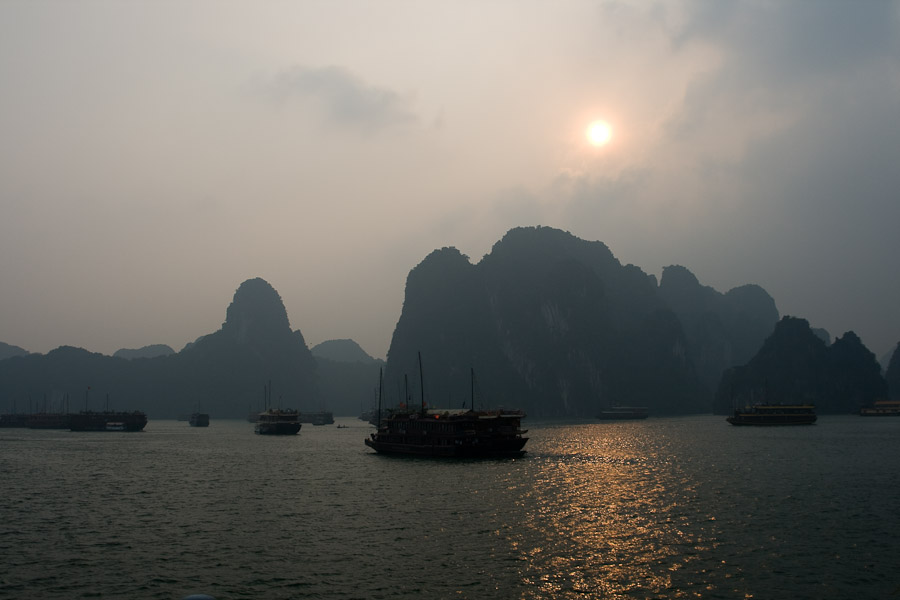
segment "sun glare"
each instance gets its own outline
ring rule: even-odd
[[[595,146],[602,146],[606,144],[610,141],[612,134],[609,124],[603,121],[595,121],[587,128],[587,135],[589,142]]]

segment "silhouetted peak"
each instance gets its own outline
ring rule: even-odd
[[[772,357],[788,352],[798,356],[803,355],[817,354],[826,350],[826,343],[814,333],[806,319],[795,317],[785,316],[777,323],[771,336],[767,338],[757,357]]]
[[[443,296],[450,290],[459,285],[461,281],[471,273],[474,268],[467,257],[454,247],[446,247],[432,251],[424,260],[411,270],[407,277],[406,294],[407,301],[412,297],[420,300],[425,297]]]
[[[152,358],[174,354],[174,350],[169,346],[165,344],[156,344],[144,346],[138,349],[118,349],[113,355],[114,357],[123,358],[130,360],[141,358]]]
[[[369,355],[352,339],[338,339],[336,340],[327,340],[315,346],[311,349],[312,354],[317,357],[324,358],[338,362],[347,362],[351,363],[358,362],[368,363],[376,360]]]
[[[235,292],[233,299],[226,312],[226,320],[222,327],[223,332],[241,342],[257,338],[270,338],[274,335],[289,335],[291,332],[286,310],[279,294],[269,283],[259,277],[243,282]]]
[[[444,247],[433,251],[412,270],[414,271],[418,270],[443,269],[456,269],[465,268],[471,265],[469,258],[454,247]]]
[[[679,290],[693,290],[700,287],[699,279],[687,268],[679,265],[671,265],[663,268],[660,284],[660,288]]]
[[[855,332],[851,331],[847,331],[846,333],[835,341],[834,346],[844,346],[855,347],[859,348],[864,346],[860,338]]]
[[[784,316],[776,325],[772,337],[784,339],[805,339],[811,336],[815,337],[807,320],[802,318],[790,316]]]
[[[29,354],[28,351],[20,347],[0,342],[0,360],[2,360],[16,356],[24,356]]]
[[[599,241],[588,241],[580,239],[569,232],[545,226],[521,227],[511,229],[493,246],[489,257],[494,260],[501,260],[508,256],[513,256],[517,259],[538,262],[554,261],[563,258],[569,257],[576,252],[580,254],[586,251],[590,253],[591,262],[620,264],[606,245]]]
[[[733,288],[726,293],[725,297],[732,309],[737,311],[753,313],[763,312],[766,319],[771,319],[776,322],[778,318],[778,312],[774,300],[768,292],[760,286],[755,284],[747,284]]]

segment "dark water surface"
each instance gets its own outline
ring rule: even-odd
[[[377,456],[362,443],[372,428],[356,419],[338,419],[349,428],[304,426],[297,437],[258,437],[249,422],[212,420],[210,428],[191,428],[182,421],[151,421],[143,433],[85,433],[0,429],[0,598],[93,598],[178,599],[195,592],[219,598],[523,598],[889,598],[900,594],[900,418],[821,417],[814,427],[736,428],[716,416],[615,423],[525,421],[530,439],[524,459],[454,462]]]

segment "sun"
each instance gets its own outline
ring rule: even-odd
[[[602,146],[606,144],[611,140],[612,132],[610,125],[603,121],[598,120],[590,124],[586,133],[588,139],[593,146]]]

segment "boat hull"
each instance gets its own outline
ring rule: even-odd
[[[817,419],[813,405],[793,405],[759,404],[741,409],[736,409],[733,415],[725,418],[730,424],[738,426],[774,426],[797,425],[810,425],[815,423]]]
[[[860,416],[879,417],[900,416],[900,401],[885,401],[876,401],[874,405],[861,408],[859,412]]]
[[[144,413],[137,411],[131,413],[111,412],[84,412],[69,415],[69,430],[74,431],[128,431],[133,432],[142,431],[147,423],[147,418]]]
[[[642,407],[618,407],[603,411],[596,417],[600,420],[640,420],[648,418],[649,414],[649,409]]]
[[[528,438],[521,435],[526,432],[520,429],[520,421],[524,415],[520,412],[445,410],[440,409],[417,413],[394,413],[379,423],[378,430],[364,441],[367,446],[382,454],[440,457],[454,458],[505,457],[521,456]]]
[[[301,428],[301,424],[299,420],[299,413],[291,409],[270,409],[259,414],[254,429],[255,433],[262,435],[294,435],[298,433]]]

